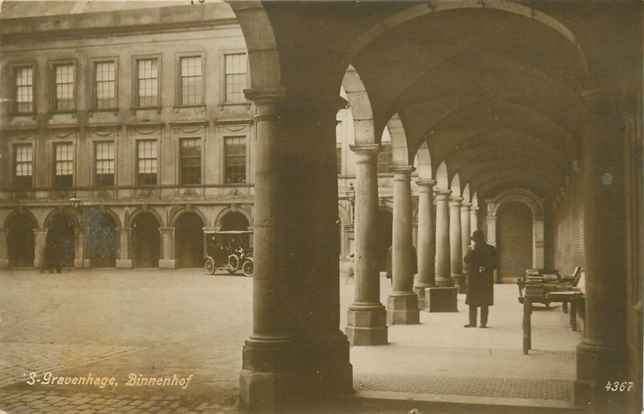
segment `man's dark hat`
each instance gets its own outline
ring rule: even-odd
[[[482,230],[476,230],[472,233],[471,238],[471,240],[478,241],[485,241],[485,236]]]

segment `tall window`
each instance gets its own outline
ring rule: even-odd
[[[137,60],[137,88],[136,92],[137,96],[137,106],[144,107],[159,106],[159,101],[158,97],[159,91],[159,86],[158,59],[154,58],[150,59],[143,59]]]
[[[246,179],[246,146],[245,137],[226,137],[224,141],[225,171],[225,182],[229,184],[238,183],[245,183]]]
[[[59,144],[55,144],[55,175],[54,186],[61,189],[66,188],[71,188],[73,184],[73,163],[74,159],[73,154],[73,143],[61,143]]]
[[[243,93],[243,89],[246,88],[247,78],[247,57],[245,53],[237,53],[233,54],[225,54],[225,98],[226,102],[245,102],[245,97]]]
[[[202,58],[199,56],[194,56],[192,57],[184,57],[180,59],[180,82],[181,94],[180,96],[182,105],[199,105],[203,103]]]
[[[116,99],[116,67],[115,62],[97,62],[95,65],[95,83],[96,109],[111,109],[116,108],[117,104]]]
[[[75,83],[75,66],[72,64],[55,65],[55,84],[56,88],[55,103],[55,109],[58,111],[71,111],[75,109],[74,95]]]
[[[197,184],[201,184],[201,146],[199,138],[180,139],[180,163],[181,167],[180,174],[181,184],[186,185]]]
[[[114,142],[97,142],[95,145],[95,184],[98,186],[114,186],[115,157]]]
[[[14,185],[20,189],[28,189],[32,187],[33,163],[33,148],[31,144],[19,144],[14,146]]]
[[[16,102],[15,111],[18,113],[30,113],[34,112],[33,101],[33,67],[29,66],[16,68],[15,77],[15,94]]]
[[[157,183],[158,160],[157,153],[157,142],[154,140],[142,140],[137,142],[137,185],[156,185]]]

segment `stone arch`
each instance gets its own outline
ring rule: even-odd
[[[477,0],[458,1],[448,0],[432,0],[429,4],[425,3],[412,6],[401,10],[396,14],[384,17],[380,22],[374,22],[373,27],[353,40],[349,53],[349,60],[385,34],[414,19],[431,14],[449,11],[472,9],[490,9],[505,12],[541,23],[544,27],[557,33],[570,44],[576,52],[579,65],[581,70],[586,76],[590,72],[586,57],[580,44],[573,32],[562,23],[553,17],[532,7],[515,2],[504,0],[487,0],[483,1]]]
[[[215,220],[215,228],[219,230],[223,227],[224,221],[224,217],[229,214],[233,213],[240,214],[244,216],[248,222],[249,229],[252,229],[253,223],[250,213],[244,209],[236,206],[230,206],[220,211]]]
[[[355,145],[372,144],[380,143],[381,138],[376,136],[371,102],[364,85],[356,69],[350,64],[344,74],[342,82],[342,87],[349,103],[349,107],[353,119],[354,135],[354,141]]]
[[[80,220],[79,215],[77,211],[69,207],[56,207],[49,212],[46,217],[43,223],[43,229],[48,229],[56,216],[61,214],[68,218],[72,220],[73,227],[75,232],[78,232],[80,228]]]
[[[3,224],[5,232],[6,240],[7,255],[5,265],[12,267],[33,266],[36,254],[35,249],[36,243],[34,231],[38,229],[38,221],[30,210],[22,208],[11,210]],[[0,244],[5,243],[5,240],[0,240]]]
[[[436,173],[436,187],[441,190],[446,191],[450,189],[448,178],[448,173],[447,164],[443,161],[438,167]]]
[[[402,121],[399,114],[394,114],[387,123],[386,127],[390,133],[392,150],[392,164],[397,165],[406,166],[411,164],[411,160],[408,147],[408,141]]]
[[[44,221],[43,227],[46,231],[44,250],[45,263],[70,267],[74,266],[81,267],[83,264],[83,258],[84,254],[83,249],[84,242],[81,236],[82,231],[80,223],[79,211],[69,207],[58,207],[51,210]]]
[[[120,252],[121,221],[119,216],[110,208],[103,206],[90,207],[86,210],[87,252],[87,257],[92,267],[114,267]]]
[[[198,209],[190,207],[188,208],[183,207],[176,210],[170,221],[171,225],[174,229],[174,243],[175,249],[174,256],[176,267],[181,268],[202,266],[206,248],[205,244],[204,229],[207,223],[205,217]]]
[[[122,222],[120,216],[113,210],[109,207],[103,206],[98,206],[96,207],[92,207],[104,214],[105,214],[111,218],[114,222],[118,230],[122,228]]]
[[[504,204],[513,202],[522,204],[528,207],[532,213],[532,236],[533,241],[532,252],[532,264],[533,268],[540,269],[544,269],[545,259],[544,252],[545,248],[544,221],[544,210],[543,199],[528,189],[514,188],[502,192],[492,199],[486,200],[487,208],[487,227],[488,239],[491,244],[497,245],[497,236],[496,232],[497,224],[497,214],[500,207]]]
[[[180,216],[186,213],[193,213],[200,217],[204,227],[208,225],[208,220],[200,208],[187,205],[189,206],[182,206],[173,208],[170,212],[169,219],[169,227],[175,227],[176,223]]]
[[[451,191],[451,195],[454,197],[460,197],[461,195],[461,188],[460,177],[458,173],[455,173],[452,179],[449,187]]]
[[[162,257],[161,250],[162,249],[161,230],[164,226],[164,222],[161,215],[155,209],[149,208],[139,208],[130,216],[128,225],[130,233],[132,256],[134,267],[157,267]]]
[[[6,230],[8,228],[12,220],[17,216],[25,216],[29,218],[33,225],[33,229],[39,229],[40,225],[36,216],[28,209],[19,207],[14,209],[9,212],[4,221],[3,226]]]
[[[470,185],[468,182],[464,187],[462,192],[463,202],[466,203],[470,203],[471,201],[470,189]]]
[[[155,208],[146,206],[141,206],[143,207],[138,207],[129,214],[126,218],[126,227],[131,230],[132,224],[138,215],[145,213],[150,213],[155,217],[158,222],[160,227],[165,227],[166,223],[162,216]]]

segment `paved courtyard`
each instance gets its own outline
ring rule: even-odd
[[[85,271],[68,271],[61,274],[41,274],[32,270],[0,271],[0,409],[10,413],[64,412],[94,413],[150,412],[197,413],[236,412],[237,379],[241,364],[241,346],[251,329],[251,279],[227,275],[207,276],[199,269],[168,271],[149,269],[126,271],[96,269]],[[528,357],[521,354],[520,311],[514,286],[496,286],[496,304],[491,313],[489,329],[464,329],[466,307],[460,302],[458,314],[421,314],[421,324],[416,326],[395,326],[390,328],[390,346],[354,347],[351,354],[355,388],[362,392],[382,391],[407,392],[449,396],[514,398],[563,401],[568,399],[575,373],[574,349],[581,336],[566,328],[566,319],[558,308],[534,312],[534,349]],[[343,324],[353,294],[353,279],[341,279]],[[142,378],[168,378],[163,386],[142,385]],[[83,380],[83,385],[53,381],[52,376]],[[383,304],[389,289],[388,281],[382,280]]]

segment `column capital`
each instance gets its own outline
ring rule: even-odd
[[[277,88],[251,88],[243,90],[244,94],[247,99],[256,103],[263,104],[276,104],[282,102],[286,97],[286,89],[282,87]]]
[[[414,167],[410,165],[409,165],[392,164],[390,169],[392,173],[397,174],[404,174],[409,175],[414,171]]]
[[[470,210],[472,207],[472,203],[470,202],[464,201],[461,203],[461,207],[466,210]]]
[[[381,148],[380,144],[361,144],[357,145],[350,145],[349,147],[352,152],[356,155],[356,163],[375,162],[377,155]]]
[[[440,200],[448,200],[450,193],[451,195],[451,190],[447,189],[444,189],[436,187],[435,186],[434,191],[435,197],[437,201]]]
[[[420,178],[416,179],[416,183],[419,187],[424,188],[428,188],[433,190],[433,188],[436,183],[436,181],[432,179]]]
[[[459,196],[455,195],[451,195],[449,201],[450,201],[450,205],[460,207],[461,203],[463,200],[463,198]]]
[[[173,232],[175,229],[175,227],[159,227],[159,231],[162,232]]]

